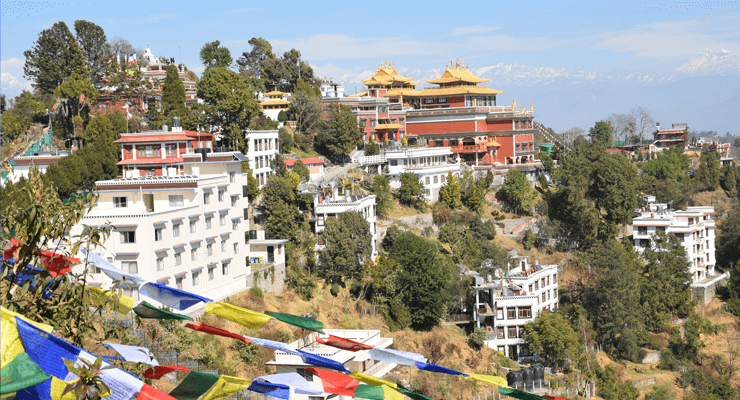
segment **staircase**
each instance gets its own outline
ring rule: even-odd
[[[555,135],[549,133],[542,124],[538,123],[540,122],[533,121],[533,125],[544,137],[550,141],[556,146],[560,148],[564,151],[568,151],[570,150],[565,142],[562,137]]]

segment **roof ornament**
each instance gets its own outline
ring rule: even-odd
[[[516,111],[516,99],[513,99],[512,111]]]
[[[449,68],[453,68],[454,64],[454,63],[451,59],[450,62]]]
[[[458,58],[457,56],[456,63],[455,67],[458,68],[460,67],[459,57]]]
[[[531,102],[530,107],[530,112],[533,112],[533,105]]]

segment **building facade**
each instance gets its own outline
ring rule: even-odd
[[[304,158],[299,160],[308,168],[310,176],[310,181],[315,181],[321,178],[324,174],[324,161],[319,158],[314,157],[312,158]],[[284,162],[287,168],[292,171],[296,162],[300,159],[292,159],[290,160],[285,160]]]
[[[686,148],[688,144],[689,131],[687,123],[674,123],[671,128],[661,128],[658,122],[656,125],[656,130],[654,133],[654,144],[658,149],[658,151],[673,146],[679,146],[682,148]]]
[[[32,169],[36,168],[40,173],[44,174],[50,166],[58,164],[59,160],[65,156],[69,155],[69,151],[54,151],[52,152],[41,152],[37,155],[29,156],[20,156],[15,158],[12,167],[12,171],[7,175],[7,179],[15,183],[22,177],[27,180]]]
[[[371,257],[374,261],[379,252],[376,209],[376,195],[351,195],[346,191],[344,195],[340,195],[338,189],[334,188],[331,196],[324,197],[323,193],[318,193],[314,194],[314,205],[315,219],[314,232],[318,234],[325,229],[328,220],[336,218],[341,214],[347,212],[359,212],[368,223],[371,235],[372,235],[371,241],[372,251]],[[318,250],[324,247],[317,244]]]
[[[268,177],[274,173],[270,165],[280,151],[279,134],[279,130],[257,130],[255,131],[248,131],[246,134],[247,150],[248,148],[247,156],[249,160],[250,169],[260,188],[266,185]]]
[[[655,196],[644,196],[645,206],[637,211],[638,216],[633,219],[632,223],[634,246],[640,254],[649,246],[653,246],[653,239],[657,233],[664,233],[676,236],[683,243],[690,266],[688,271],[692,276],[692,284],[698,284],[708,279],[712,279],[717,275],[716,266],[715,229],[716,225],[712,217],[715,212],[714,206],[701,206],[689,207],[685,210],[675,210],[669,209],[667,204],[655,203]]]
[[[278,90],[275,90],[264,94],[264,96],[260,98],[260,107],[264,115],[274,121],[278,121],[278,117],[281,111],[287,111],[290,105],[290,93],[286,93]]]

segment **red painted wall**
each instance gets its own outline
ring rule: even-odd
[[[420,135],[434,133],[444,133],[467,132],[471,132],[475,131],[475,121],[458,121],[454,122],[427,123],[415,124],[407,124],[406,126],[408,134],[415,135]]]
[[[496,141],[501,145],[498,149],[495,156],[495,161],[500,162],[506,164],[505,157],[514,157],[514,151],[513,147],[514,141],[514,136],[507,136],[505,137],[496,137]]]
[[[503,119],[501,120],[494,120],[492,121],[486,120],[485,123],[486,128],[480,130],[489,131],[493,131],[512,130],[512,123],[510,119]]]

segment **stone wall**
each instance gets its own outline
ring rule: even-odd
[[[264,292],[271,293],[277,293],[282,291],[285,285],[286,271],[285,263],[265,266],[263,266],[257,269],[252,265],[252,273],[247,276],[247,289],[257,286]]]
[[[727,271],[710,282],[702,284],[693,284],[690,286],[692,299],[696,301],[698,305],[707,305],[711,302],[715,295],[717,290],[727,284],[730,275]]]

